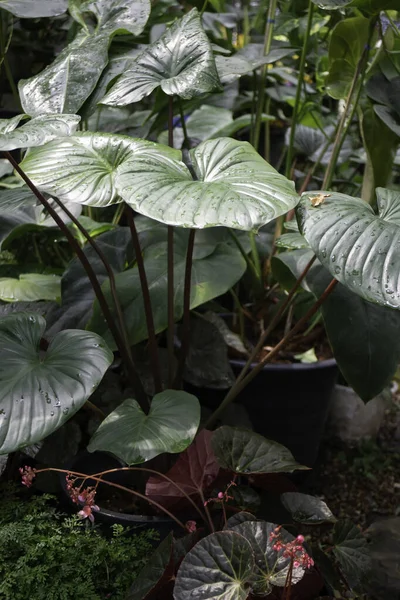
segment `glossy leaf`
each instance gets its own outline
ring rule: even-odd
[[[172,576],[173,572],[170,568],[173,554],[173,537],[171,532],[161,543],[152,555],[143,569],[135,579],[127,595],[126,600],[144,600],[150,593],[155,591],[163,579],[166,574]]]
[[[135,400],[127,399],[103,421],[91,439],[87,449],[91,452],[101,450],[111,452],[130,465],[142,463],[151,459],[163,453],[179,453],[184,451],[192,442],[196,434],[200,420],[200,406],[196,397],[183,391],[171,390],[166,390],[155,395],[152,400],[149,415],[145,414]]]
[[[339,521],[335,526],[333,537],[333,541],[334,547],[333,551],[348,582],[354,588],[359,588],[360,584],[365,576],[370,572],[371,566],[371,558],[367,540],[360,528],[349,521]]]
[[[296,492],[287,492],[281,495],[281,500],[286,509],[289,511],[294,520],[301,523],[314,525],[325,523],[334,523],[336,519],[328,507],[325,502],[316,497],[309,495]]]
[[[219,598],[223,600],[246,600],[250,591],[249,583],[254,567],[254,559],[250,544],[244,537],[235,532],[229,531],[224,531],[211,534],[196,544],[192,550],[185,557],[177,573],[174,591],[174,600],[187,600],[190,596],[209,600]]]
[[[196,437],[194,441],[179,457],[177,461],[171,469],[167,472],[167,476],[174,482],[178,484],[186,494],[200,498],[202,494],[205,494],[219,474],[220,468],[215,458],[211,445],[212,432],[203,429]],[[161,477],[155,476],[151,476],[148,480],[146,486],[146,495],[156,500],[164,506],[168,508],[185,498],[178,488],[168,481]]]
[[[14,122],[15,126],[10,131],[10,128],[5,132],[0,133],[0,151],[9,151],[21,148],[28,148],[42,145],[49,141],[60,137],[69,136],[75,132],[80,122],[80,116],[69,114],[61,114],[59,115],[46,115],[34,118],[16,129],[18,123]],[[0,121],[0,131],[4,130]]]
[[[213,54],[210,43],[202,27],[197,9],[193,9],[180,19],[175,21],[160,38],[136,58],[131,69],[125,72],[102,100],[103,104],[119,106],[138,102],[159,86],[168,95],[177,95],[185,99],[190,99],[196,96],[218,90],[220,85]]]
[[[68,5],[68,0],[0,0],[0,9],[2,8],[10,12],[17,17],[22,18],[32,18],[53,17],[65,13]]]
[[[9,278],[0,278],[0,300],[7,302],[23,301],[32,302],[39,300],[56,300],[60,298],[61,294],[61,277],[55,275],[51,275],[32,273],[20,274],[19,279]]]
[[[290,232],[281,235],[276,241],[275,245],[279,248],[296,249],[300,249],[309,248],[309,245],[303,236],[299,233],[294,232]]]
[[[257,521],[257,518],[252,514],[246,511],[242,511],[235,514],[228,518],[225,525],[223,529],[226,530],[231,530],[236,526],[249,521]]]
[[[152,164],[153,160],[168,164],[174,161],[179,165],[179,153],[172,149],[143,140],[136,140],[127,136],[86,132],[77,134],[72,137],[56,140],[28,153],[21,166],[31,179],[40,189],[58,197],[64,201],[70,201],[93,206],[106,206],[121,201],[115,185],[118,168],[130,158],[133,162]]]
[[[106,33],[111,34],[128,32],[136,36],[142,32],[150,14],[151,5],[149,0],[86,0],[79,5],[79,12],[75,11],[72,13],[75,19],[80,23],[84,22],[85,13],[90,13],[96,18],[96,34]]]
[[[57,57],[54,62],[38,74],[28,79],[20,81],[18,85],[21,103],[24,111],[34,117],[44,114],[67,113],[73,114],[77,112],[94,89],[101,74],[107,63],[109,38],[109,34],[91,35],[81,30],[76,37]]]
[[[175,162],[159,161],[156,155],[152,161],[140,159],[126,162],[119,168],[116,180],[116,186],[122,198],[140,213],[170,225],[197,228],[223,226],[256,231],[263,225],[296,206],[298,199],[293,183],[280,174],[272,167],[246,142],[239,142],[230,138],[221,138],[204,142],[189,153],[197,180],[193,181],[189,169],[181,163]]]
[[[17,313],[0,319],[0,454],[5,454],[38,442],[56,430],[79,410],[97,387],[107,369],[113,360],[113,355],[100,337],[89,332],[74,330],[63,331],[54,338],[45,353],[39,350],[39,344],[44,332],[46,324],[42,317],[33,313]]]
[[[339,368],[348,383],[365,402],[381,392],[390,382],[400,360],[400,313],[392,309],[380,306],[367,301],[347,289],[344,285],[338,284],[323,304],[321,309],[327,335]],[[314,255],[312,251],[301,250],[292,252],[282,253],[272,261],[273,272],[280,282],[286,277],[280,266],[284,263],[294,276],[287,284],[291,287]],[[320,297],[332,279],[330,273],[317,261],[311,268],[303,283],[304,289],[313,293],[316,298]]]
[[[249,430],[242,429],[225,426],[221,426],[214,434],[212,440],[212,447],[216,457],[221,467],[235,472],[244,474],[292,472],[296,470],[309,469],[297,463],[289,450],[280,444],[272,440],[268,440],[262,436]]]
[[[297,152],[306,156],[310,161],[314,163],[318,162],[323,165],[327,165],[330,161],[332,154],[334,144],[332,143],[326,147],[327,143],[334,133],[334,127],[328,126],[323,132],[318,129],[304,125],[297,124],[295,131],[294,148]],[[343,143],[338,158],[338,164],[341,164],[348,160],[353,151],[351,140],[346,138]],[[285,136],[285,142],[288,146],[290,138],[290,127]]]
[[[255,557],[255,568],[252,577],[252,588],[257,595],[265,595],[271,592],[273,586],[281,587],[285,587],[291,559],[283,557],[283,550],[277,552],[273,549],[274,541],[270,537],[276,528],[275,524],[264,522],[266,521],[247,521],[233,527],[233,530],[243,536],[250,544]],[[305,571],[304,567],[301,566],[297,567],[293,567],[291,580],[293,585],[298,583],[304,575]],[[295,538],[284,529],[280,529],[280,539],[285,543],[292,542]]]
[[[193,309],[226,292],[240,279],[246,268],[245,262],[239,251],[225,243],[214,245],[214,250],[207,251],[205,255],[194,256],[191,281],[192,280],[190,308]],[[116,288],[123,312],[127,333],[131,344],[135,344],[147,338],[148,335],[138,269],[134,267],[116,275]],[[168,321],[166,297],[167,291],[167,271],[168,271],[166,242],[161,242],[150,247],[144,254],[144,261],[152,305],[156,333],[163,331],[167,326]],[[175,319],[179,320],[183,314],[183,293],[187,246],[187,231],[177,230],[174,235],[174,269]],[[102,332],[113,348],[113,341],[108,330],[98,304],[96,300],[94,307],[93,318],[89,325],[91,330]],[[112,306],[109,282],[103,283],[103,291]]]
[[[263,55],[252,58],[246,56],[238,52],[234,55],[229,57],[221,56],[216,56],[216,64],[219,76],[223,83],[228,83],[242,76],[252,72],[265,64],[270,64],[279,60],[290,54],[296,53],[294,48],[283,47],[274,49],[267,55]]]
[[[300,230],[321,262],[335,278],[356,294],[370,301],[395,308],[400,308],[400,266],[397,256],[400,246],[400,193],[382,188],[376,190],[379,215],[375,214],[371,206],[359,199],[333,192],[324,201],[322,205],[314,207],[311,200],[314,194],[304,193],[297,212]],[[316,195],[325,193],[316,191]]]

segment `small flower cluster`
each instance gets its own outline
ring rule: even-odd
[[[19,471],[21,475],[22,483],[22,485],[26,486],[27,488],[31,487],[33,480],[36,476],[36,471],[34,468],[27,466],[19,468]]]
[[[281,526],[277,526],[270,535],[270,540],[273,545],[273,550],[277,552],[282,552],[282,556],[285,558],[290,558],[293,562],[293,567],[295,568],[302,567],[306,569],[311,568],[314,564],[313,559],[308,555],[303,546],[305,536],[299,535],[291,542],[283,542],[281,538]]]
[[[72,501],[77,504],[83,505],[83,508],[78,512],[78,516],[82,519],[88,518],[93,524],[94,520],[93,511],[100,511],[99,507],[95,503],[96,489],[92,487],[88,487],[82,490],[80,486],[78,489],[75,485],[76,478],[67,473],[66,478],[66,487],[69,495]]]
[[[236,486],[236,483],[232,480],[228,485],[224,493],[222,491],[217,494],[217,497],[211,498],[204,502],[204,506],[206,506],[211,502],[217,502],[219,503],[228,502],[228,500],[233,500],[234,498],[228,494],[229,489],[233,486]]]

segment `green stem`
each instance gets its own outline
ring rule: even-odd
[[[184,138],[185,147],[189,149],[189,139],[187,131],[186,124],[184,116],[183,105],[181,98],[179,98],[179,109],[181,122]]]
[[[261,70],[258,93],[256,116],[254,130],[253,141],[253,145],[256,150],[258,149],[261,127],[261,118],[265,103],[265,82],[268,68],[265,64]],[[266,24],[264,39],[264,55],[267,55],[270,51],[273,36],[273,32],[277,7],[277,0],[270,0]]]
[[[112,220],[112,224],[114,225],[118,225],[124,211],[125,206],[123,202],[121,202],[118,206],[115,212]]]
[[[309,0],[308,16],[306,29],[304,37],[303,45],[299,70],[298,81],[296,91],[295,102],[292,116],[289,141],[286,158],[286,163],[285,174],[287,178],[290,178],[293,158],[295,133],[301,98],[301,94],[304,80],[304,76],[308,44],[312,25],[314,9],[315,5],[313,1]]]
[[[370,32],[367,44],[364,48],[357,65],[346,101],[345,107],[339,123],[330,161],[327,168],[322,186],[322,189],[328,189],[331,185],[339,154],[356,111],[363,84],[370,49],[369,45],[372,37],[376,20],[372,20]],[[353,101],[353,107],[349,116],[349,112]],[[362,80],[359,81],[360,75]],[[353,99],[356,94],[354,102]]]
[[[256,376],[264,367],[268,363],[284,348],[295,334],[299,332],[302,328],[317,311],[326,299],[333,291],[338,281],[333,279],[320,297],[309,310],[296,324],[290,331],[245,377],[240,381],[235,383],[220,405],[211,416],[205,425],[205,429],[210,429],[215,423],[219,416],[223,413],[226,408],[237,396]]]
[[[174,351],[174,326],[175,322],[174,299],[174,228],[168,224],[167,231],[167,305],[168,320],[167,337],[168,365],[168,386],[172,387],[174,376],[174,364],[175,360]],[[168,146],[173,147],[174,138],[173,135],[173,96],[169,96],[168,127]]]
[[[259,276],[255,265],[248,255],[240,242],[236,234],[233,229],[228,229],[228,233],[231,237],[242,255],[246,263],[258,292],[260,291],[261,282],[261,278]]]

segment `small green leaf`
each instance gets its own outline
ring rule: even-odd
[[[274,441],[269,440],[258,434],[248,430],[225,426],[221,426],[214,434],[212,441],[212,446],[216,457],[221,467],[239,473],[247,474],[292,472],[296,470],[307,470],[308,468],[297,463],[289,450],[282,445]]]
[[[286,509],[290,512],[293,519],[298,522],[306,524],[316,525],[324,523],[332,523],[336,522],[336,519],[328,507],[325,502],[313,496],[295,492],[287,492],[281,495],[281,500]]]
[[[220,86],[218,75],[211,46],[206,34],[203,29],[197,9],[192,9],[189,13],[174,22],[170,28],[133,61],[132,68],[124,73],[102,100],[103,104],[118,106],[134,103],[139,101],[159,86],[168,95],[177,95],[187,100],[205,93],[219,90]]]
[[[190,170],[182,163],[163,160],[162,163],[154,153],[154,160],[140,159],[125,162],[119,169],[116,180],[116,186],[121,197],[138,212],[164,223],[181,227],[202,228],[216,226],[225,226],[239,229],[256,231],[262,226],[296,206],[298,199],[293,183],[280,174],[262,158],[249,143],[236,141],[230,138],[220,138],[204,142],[189,153],[197,180],[193,181]]]
[[[16,149],[40,146],[53,139],[72,135],[76,130],[80,121],[80,116],[69,114],[60,114],[58,115],[46,115],[34,118],[17,129],[18,122],[12,119],[12,128],[8,127],[6,131],[3,125],[5,120],[0,120],[0,151],[10,151]],[[20,115],[17,119],[26,117],[24,115]]]
[[[281,235],[276,241],[275,245],[280,248],[284,248],[293,250],[294,249],[299,249],[310,248],[308,243],[303,236],[299,233],[293,232],[289,232],[291,233],[286,233]]]
[[[0,300],[8,302],[24,301],[31,302],[39,300],[56,300],[60,298],[61,294],[61,277],[55,275],[51,275],[32,273],[20,274],[19,279],[9,278],[0,278]]]
[[[98,450],[108,451],[116,455],[130,465],[142,463],[151,459],[163,453],[180,453],[188,447],[195,437],[200,421],[200,406],[196,397],[183,391],[171,390],[166,390],[155,395],[151,403],[150,412],[146,415],[135,400],[127,399],[103,421],[93,436],[88,446],[90,452]]]
[[[40,441],[52,433],[68,420],[80,409],[96,388],[113,360],[113,355],[100,337],[93,333],[76,330],[63,331],[54,337],[45,353],[39,350],[40,341],[45,331],[46,321],[36,313],[16,313],[0,318],[0,455],[14,452],[26,446]]]
[[[250,592],[249,581],[252,575],[255,564],[251,547],[248,541],[241,535],[232,531],[224,531],[211,534],[196,544],[184,559],[177,573],[174,591],[174,600],[186,600],[190,597],[208,600],[214,599],[227,600],[246,600]]]
[[[67,11],[68,1],[66,0],[0,0],[0,9],[2,8],[10,12],[17,17],[22,18],[33,18],[52,17],[60,15]]]

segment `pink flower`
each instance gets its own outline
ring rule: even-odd
[[[93,504],[94,505],[88,506],[90,505],[86,505],[78,512],[78,516],[82,519],[88,518],[93,524],[94,520],[94,514],[93,516],[92,511],[96,512],[100,510],[98,506]]]
[[[294,568],[302,567],[305,569],[311,568],[314,564],[313,560],[307,553],[303,547],[303,544],[305,540],[304,536],[298,535],[294,540],[285,543],[280,537],[281,526],[277,526],[274,531],[271,532],[270,536],[270,540],[273,545],[271,546],[275,552],[282,552],[282,557],[291,559]]]
[[[191,520],[188,520],[185,525],[186,525],[186,529],[191,533],[195,532],[197,530],[197,526],[195,521]]]
[[[35,469],[28,466],[19,469],[20,475],[21,473],[22,485],[23,485],[29,488],[32,484],[33,480],[36,476],[36,471]]]

